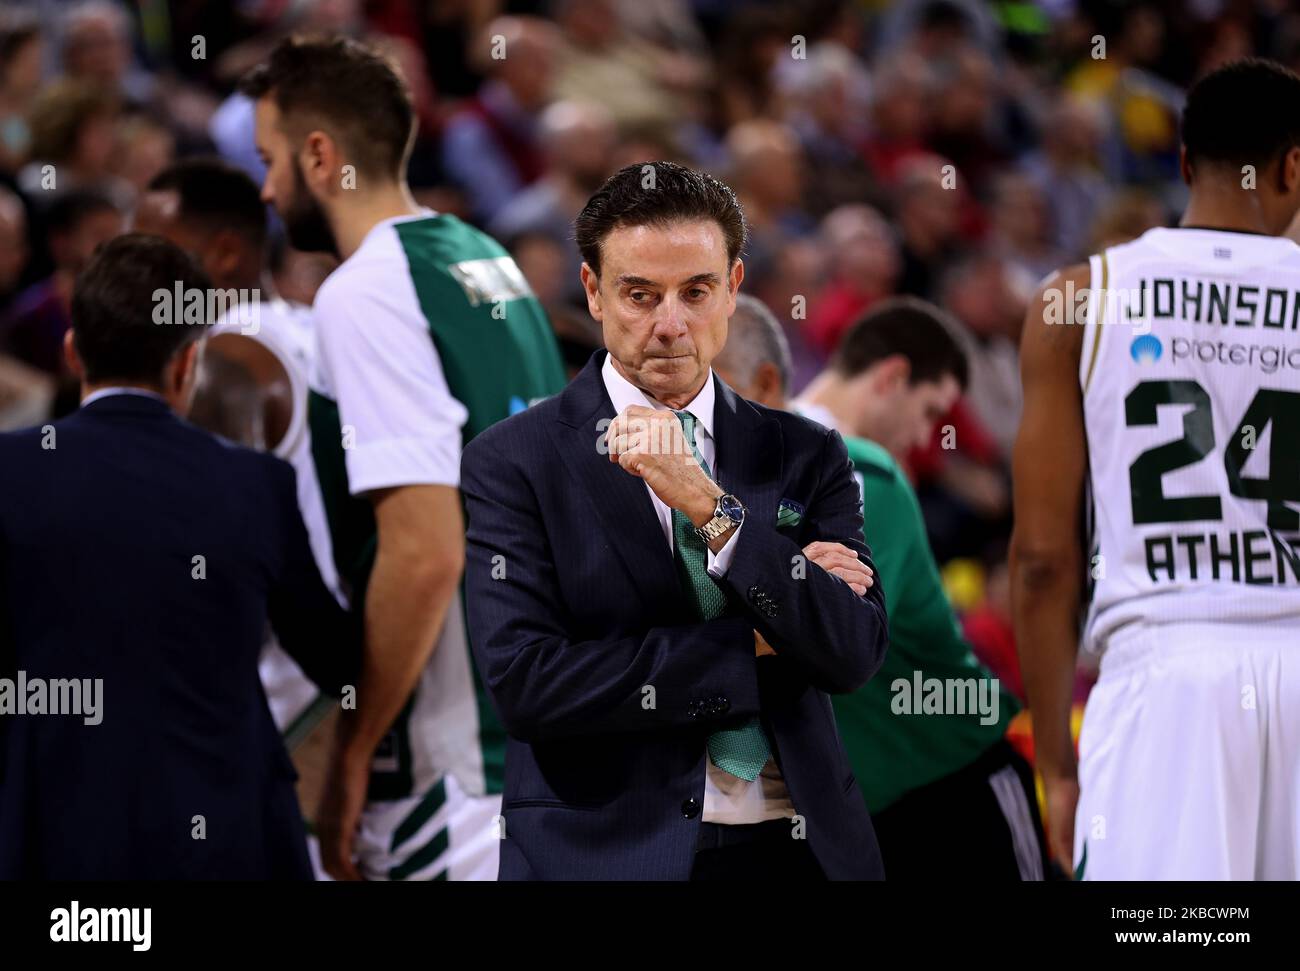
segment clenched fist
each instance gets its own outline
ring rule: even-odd
[[[681,511],[698,527],[712,518],[717,498],[723,491],[703,470],[686,441],[680,421],[672,411],[654,409],[647,406],[630,406],[611,421],[605,439],[610,460],[617,463],[626,471],[641,478],[666,506]]]

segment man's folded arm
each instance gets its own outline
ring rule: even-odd
[[[771,523],[759,522],[748,516],[738,536],[730,567],[721,581],[748,613],[751,622],[781,658],[797,664],[812,685],[829,693],[848,693],[864,685],[883,663],[889,639],[885,602],[878,571],[870,588],[860,598],[847,583],[809,560],[798,545]],[[823,471],[817,491],[806,505],[815,541],[839,543],[854,550],[865,564],[873,567],[869,548],[863,543],[861,496],[841,437],[832,431],[826,438],[820,459]]]
[[[282,568],[270,592],[268,606],[269,620],[281,646],[325,694],[338,699],[344,686],[356,684],[360,668],[362,633],[360,615],[342,608],[321,577],[297,503],[294,470],[285,463],[275,460],[276,491],[282,528],[283,555]]]
[[[719,715],[707,715],[696,702],[720,696],[728,698],[727,718],[758,714],[759,698],[752,623],[742,618],[726,618],[679,626],[653,628],[635,636],[575,641],[565,628],[562,596],[536,496],[519,470],[493,450],[496,446],[477,440],[466,450],[462,468],[462,488],[467,510],[466,595],[470,638],[477,664],[507,733],[523,741],[678,728],[707,728]]]

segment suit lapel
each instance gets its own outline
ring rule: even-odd
[[[776,523],[783,468],[783,438],[778,420],[763,415],[751,404],[740,397],[715,375],[715,436],[717,480],[723,489],[737,496],[747,508],[747,519],[772,526]]]
[[[566,456],[565,467],[576,487],[581,489],[600,522],[604,536],[620,556],[647,608],[665,616],[665,604],[686,604],[672,554],[644,481],[623,470],[602,447],[607,420],[615,414],[600,374],[605,352],[599,350],[563,392],[557,430],[562,437],[561,455]]]

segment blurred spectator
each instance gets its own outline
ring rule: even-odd
[[[647,160],[657,160],[674,161],[680,164],[691,164],[693,157],[673,131],[660,125],[620,127],[620,133],[612,152],[610,164],[610,174],[629,164],[633,164]]]
[[[821,223],[820,233],[831,269],[829,284],[820,295],[808,321],[808,337],[822,355],[828,357],[838,345],[845,330],[877,301],[893,293],[900,270],[900,261],[896,241],[888,224],[876,209],[863,205],[845,205],[831,212]]]
[[[124,7],[110,0],[88,0],[67,8],[60,19],[60,43],[63,72],[67,77],[82,81],[124,105],[144,105],[152,99],[155,87],[154,77],[134,66],[131,45],[134,23]]]
[[[1098,169],[1098,152],[1102,121],[1100,107],[1077,98],[1065,97],[1052,106],[1044,128],[1041,147],[1027,156],[1022,163],[1023,169],[1038,187],[1048,206],[1054,243],[1069,259],[1079,259],[1087,245],[1089,226],[1108,194],[1107,184]]]
[[[723,31],[718,58],[716,85],[715,126],[725,130],[735,124],[758,117],[780,117],[781,111],[773,76],[775,66],[790,55],[794,26],[786,8],[751,5],[739,9]]]
[[[483,80],[482,58],[478,56],[477,43],[491,19],[497,15],[501,3],[470,0],[435,0],[416,5],[422,13],[423,49],[428,62],[432,87],[442,97],[459,99],[473,96]]]
[[[999,41],[999,28],[990,5],[974,0],[901,0],[892,4],[882,18],[878,47],[881,52],[889,52],[903,46],[927,60],[937,60],[950,56],[958,49],[973,43],[992,53]]]
[[[769,271],[763,279],[752,279],[748,269],[742,290],[754,295],[770,309],[780,324],[789,344],[792,359],[790,385],[793,392],[801,389],[824,367],[826,356],[815,344],[808,329],[810,315],[815,312],[818,296],[825,286],[827,257],[824,247],[814,236],[790,240],[781,246]]]
[[[417,45],[404,36],[388,36],[380,34],[370,38],[369,42],[389,57],[407,84],[412,96],[417,123],[417,127],[407,174],[409,182],[414,189],[428,188],[443,179],[440,138],[441,123],[440,109],[429,78],[425,55]]]
[[[939,276],[955,252],[960,218],[960,196],[950,173],[945,173],[946,160],[932,155],[913,158],[902,167],[896,192],[897,204],[896,219],[901,238],[902,269],[897,288],[898,292],[931,299]]]
[[[623,22],[617,0],[558,0],[555,13],[564,39],[555,86],[555,96],[573,100],[594,100],[603,105],[620,125],[673,124],[680,121],[689,106],[682,96],[699,94],[708,79],[707,63],[686,52],[667,51],[631,33]]]
[[[1100,35],[1106,43],[1103,55],[1085,57],[1064,81],[1067,90],[1104,107],[1111,121],[1103,135],[1103,164],[1110,178],[1139,182],[1155,182],[1178,179],[1178,115],[1182,105],[1182,91],[1153,70],[1163,55],[1166,33],[1165,20],[1153,0],[1139,0],[1120,9],[1101,7]]]
[[[216,109],[209,121],[208,135],[220,157],[243,170],[261,186],[265,177],[265,166],[257,153],[254,136],[254,106],[252,100],[235,90]]]
[[[507,203],[488,226],[493,235],[508,242],[521,234],[543,235],[557,243],[562,257],[558,296],[563,300],[584,305],[583,289],[579,277],[581,258],[573,239],[573,223],[581,209],[611,171],[611,158],[616,138],[615,126],[607,111],[597,104],[562,101],[550,105],[541,117],[541,140],[547,163],[546,174]]]
[[[1046,198],[1036,182],[1025,174],[1013,170],[1004,172],[993,179],[992,198],[990,209],[990,247],[1035,282],[1070,262],[1065,253],[1053,244]]]
[[[49,374],[66,378],[75,397],[75,383],[66,369],[62,347],[64,335],[70,325],[71,294],[76,276],[88,263],[96,247],[123,232],[123,212],[107,194],[93,190],[74,190],[62,194],[52,203],[46,216],[49,244],[55,267],[52,275],[28,288],[14,299],[5,318],[0,324],[0,349],[27,364]]]
[[[444,134],[443,161],[448,174],[467,195],[472,216],[486,226],[512,197],[541,176],[545,166],[539,136],[541,111],[551,99],[558,37],[553,25],[533,17],[506,17],[491,22],[477,42],[477,53],[491,78],[449,121]]]
[[[1115,194],[1105,206],[1096,213],[1088,235],[1087,253],[1097,253],[1103,249],[1135,239],[1149,229],[1166,225],[1168,221],[1168,214],[1160,201],[1149,192],[1138,189],[1125,189]]]
[[[119,143],[113,168],[115,173],[129,185],[134,196],[138,198],[152,179],[174,160],[176,144],[172,132],[164,125],[144,115],[136,115],[123,121],[119,129]]]
[[[1010,527],[1009,451],[1019,419],[1020,403],[1017,336],[1031,284],[994,253],[974,252],[956,261],[939,282],[941,301],[950,313],[955,337],[968,361],[969,375],[965,393],[939,421],[928,444],[911,450],[903,462],[917,488],[933,549],[940,563],[961,556],[983,557],[989,545],[1007,537]]]
[[[1022,408],[1018,350],[1020,329],[1036,279],[1017,272],[1002,256],[987,252],[971,255],[958,264],[946,275],[942,285],[941,303],[961,325],[955,336],[967,355],[970,374],[964,398],[975,417],[995,441],[1002,461],[1009,463]]]
[[[812,230],[812,222],[801,207],[804,182],[802,150],[792,130],[782,123],[763,119],[757,119],[737,124],[728,134],[726,145],[731,160],[730,183],[742,204],[749,227],[750,237],[746,253],[746,275],[757,286],[773,269],[773,264],[781,247],[788,239],[805,235]]]
[[[871,132],[863,147],[863,154],[876,180],[887,187],[898,180],[902,168],[911,161],[926,154],[925,140],[930,124],[929,100],[932,78],[926,62],[916,55],[899,55],[882,62],[875,77],[871,105]]]
[[[786,119],[799,138],[807,166],[805,202],[811,216],[818,219],[836,206],[875,198],[878,189],[861,155],[860,147],[866,135],[865,121],[869,100],[869,82],[865,68],[851,52],[839,44],[823,42],[809,50],[807,59],[782,61],[784,70],[777,72],[782,81],[783,99],[788,106]]]
[[[121,209],[131,205],[130,188],[111,173],[118,146],[118,109],[112,96],[84,82],[65,80],[51,84],[41,92],[33,106],[31,117],[31,161],[19,172],[18,183],[21,190],[31,198],[83,188],[110,192]]]
[[[30,149],[31,137],[29,117],[33,101],[40,85],[43,53],[43,39],[39,22],[25,11],[15,8],[0,13],[0,173],[13,176],[25,160]]]
[[[993,128],[995,108],[995,70],[990,59],[975,48],[962,48],[934,66],[934,95],[928,144],[932,150],[950,160],[965,179],[979,191],[985,184],[993,169],[1003,164],[1005,159]]]
[[[690,54],[694,57],[707,57],[709,52],[702,30],[694,18],[689,0],[616,0],[619,22],[631,36],[642,38],[665,50]]]

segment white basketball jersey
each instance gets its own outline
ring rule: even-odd
[[[1300,248],[1289,239],[1219,230],[1159,228],[1090,258],[1091,285],[1080,364],[1089,465],[1090,597],[1084,645],[1101,652],[1110,633],[1129,623],[1295,621],[1300,648]]]
[[[289,377],[293,393],[293,409],[287,431],[272,453],[295,468],[299,506],[317,566],[327,587],[342,602],[323,501],[313,459],[307,415],[308,381],[313,369],[311,309],[277,298],[252,305],[239,305],[222,317],[210,330],[211,337],[222,333],[237,334],[256,340],[274,354]],[[308,711],[320,693],[268,630],[267,641],[258,666],[276,725],[293,740],[295,722]]]

